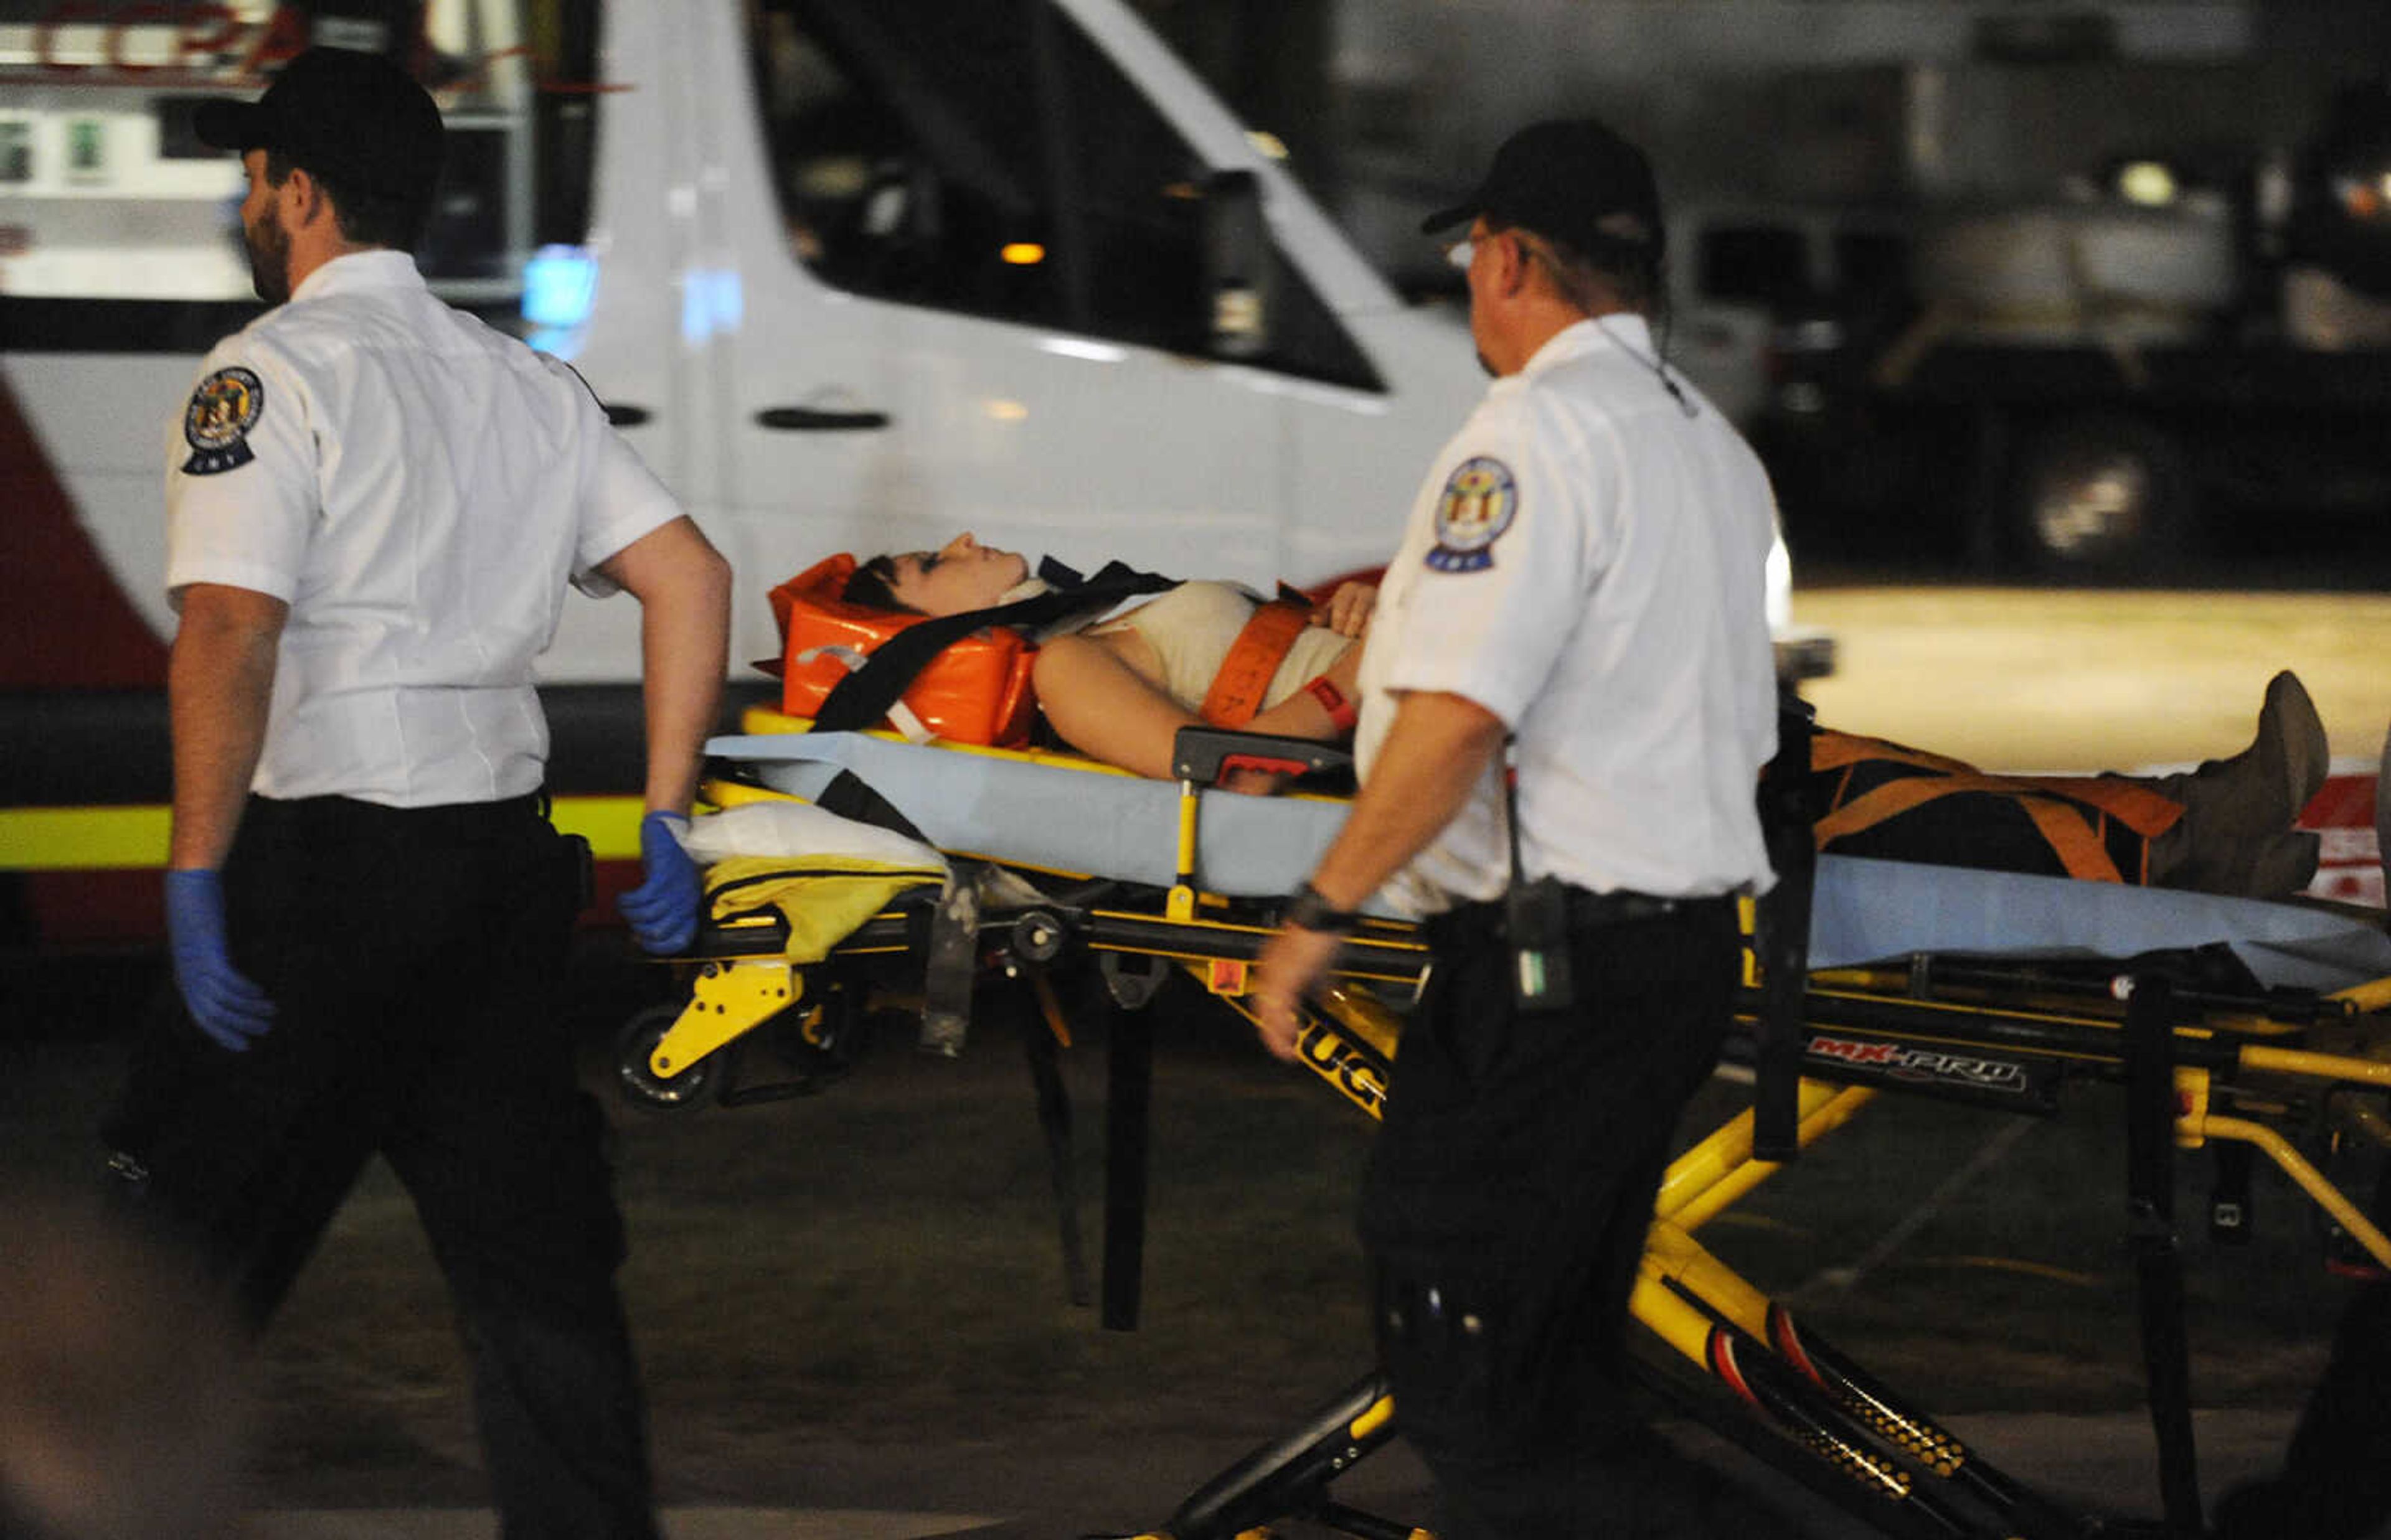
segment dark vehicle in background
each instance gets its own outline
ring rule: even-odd
[[[2300,527],[2391,535],[2391,91],[2378,85],[2343,91],[2296,156],[2120,157],[2048,203],[1916,211],[1906,259],[1892,273],[1883,255],[1777,294],[1770,386],[1751,430],[1777,481],[1790,537],[1803,552],[1957,558],[1974,571],[2110,583],[2174,575],[2204,543],[2257,550]]]

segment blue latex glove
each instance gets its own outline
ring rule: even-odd
[[[176,869],[166,872],[164,891],[170,955],[176,985],[194,1022],[211,1039],[228,1051],[243,1052],[270,1028],[276,1008],[259,986],[235,969],[228,956],[224,899],[220,874],[213,869]]]
[[[621,896],[618,905],[641,949],[658,956],[684,951],[694,939],[699,924],[702,883],[698,868],[681,846],[678,834],[689,827],[686,815],[653,810],[645,815],[640,825],[640,842],[645,881]]]

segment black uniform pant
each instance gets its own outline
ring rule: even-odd
[[[1376,1335],[1401,1426],[1437,1479],[1444,1540],[1703,1533],[1710,1525],[1684,1471],[1627,1408],[1620,1370],[1626,1306],[1676,1121],[1712,1070],[1732,1011],[1739,946],[1731,901],[1712,899],[1645,919],[1571,930],[1575,1003],[1559,1011],[1517,1011],[1497,905],[1468,905],[1428,925],[1434,967],[1395,1064],[1384,1123],[1365,1177],[1360,1228],[1376,1274]]]
[[[581,896],[580,847],[553,830],[535,800],[401,811],[335,798],[284,802],[252,798],[224,872],[233,961],[276,1003],[272,1029],[241,1054],[217,1048],[177,1009],[164,1014],[136,1049],[126,1092],[106,1131],[140,1215],[197,1247],[232,1289],[253,1328],[265,1326],[370,1156],[383,1155],[410,1195],[453,1298],[472,1368],[477,1414],[505,1536],[653,1536],[643,1407],[614,1277],[625,1249],[597,1104],[578,1088],[570,1035],[554,1005]]]
[[[2217,1540],[2361,1540],[2391,1531],[2391,1281],[2377,1277],[2361,1284],[2344,1309],[2324,1372],[2305,1405],[2281,1471],[2231,1491],[2218,1505],[2213,1528]],[[2380,1226],[2391,1220],[2391,1172],[2378,1181],[2369,1215]]]

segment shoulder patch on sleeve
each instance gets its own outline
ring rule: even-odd
[[[265,410],[265,391],[257,375],[246,367],[231,366],[214,370],[198,384],[187,406],[184,418],[184,435],[193,453],[181,468],[186,474],[207,475],[233,469],[255,458],[246,440]]]
[[[1462,462],[1451,474],[1438,500],[1435,516],[1436,547],[1426,556],[1426,566],[1443,572],[1465,572],[1485,570],[1493,565],[1492,545],[1512,523],[1518,510],[1519,495],[1515,477],[1503,461],[1488,456],[1475,456]]]

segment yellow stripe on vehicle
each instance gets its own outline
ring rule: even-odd
[[[0,808],[0,870],[66,871],[159,868],[166,863],[171,811],[163,804]],[[556,798],[552,815],[559,829],[585,836],[601,860],[637,859],[643,803],[640,798],[626,796],[571,796]]]
[[[0,810],[0,869],[34,870],[79,870],[154,868],[163,866],[168,845],[169,808],[158,805],[37,807]]]

